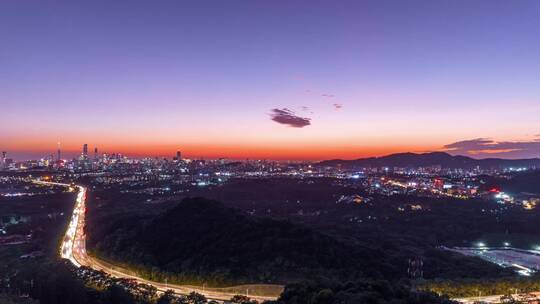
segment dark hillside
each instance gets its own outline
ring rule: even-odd
[[[377,250],[361,248],[342,243],[328,236],[288,222],[264,218],[248,217],[238,210],[224,207],[221,203],[199,198],[192,198],[184,200],[174,208],[142,225],[131,225],[132,221],[121,221],[110,225],[105,237],[97,245],[99,252],[112,259],[126,261],[130,264],[144,264],[159,269],[158,272],[181,274],[187,278],[207,278],[217,284],[231,282],[241,283],[246,282],[285,283],[308,277],[315,274],[337,277],[365,274],[372,276],[379,276],[374,272],[390,273],[392,266],[384,263],[384,256]]]

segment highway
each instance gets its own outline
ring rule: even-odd
[[[209,299],[223,301],[231,299],[234,295],[238,294],[247,295],[252,299],[261,302],[267,300],[275,300],[281,292],[284,287],[277,285],[269,285],[261,284],[234,286],[225,288],[206,288],[197,286],[177,285],[151,281],[142,278],[127,270],[96,258],[88,255],[86,249],[86,236],[84,232],[85,223],[86,199],[86,188],[82,186],[74,186],[67,184],[34,180],[36,184],[52,186],[76,187],[78,192],[73,212],[62,242],[60,248],[60,256],[65,259],[69,260],[74,266],[78,267],[85,266],[96,270],[105,272],[113,277],[130,279],[134,280],[138,283],[155,286],[159,292],[163,292],[167,290],[172,290],[177,294],[186,295],[192,292],[196,292],[203,295]],[[253,294],[259,290],[267,290],[266,294],[274,294],[271,296]]]

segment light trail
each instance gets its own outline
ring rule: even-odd
[[[187,295],[194,292],[204,295],[208,299],[223,301],[229,300],[235,295],[240,294],[247,295],[253,300],[260,302],[270,300],[276,300],[283,290],[283,286],[279,285],[263,284],[245,285],[222,288],[207,288],[195,286],[181,285],[163,283],[147,280],[131,273],[127,270],[88,255],[86,249],[86,236],[84,232],[85,220],[85,214],[86,188],[82,186],[76,186],[79,191],[77,195],[75,206],[69,223],[60,247],[60,256],[65,259],[69,260],[74,266],[78,267],[85,266],[98,271],[102,271],[116,278],[122,278],[134,280],[138,283],[154,286],[160,292],[164,292],[168,290],[173,290],[176,294]],[[72,187],[72,185],[63,183],[47,182],[39,180],[34,180],[34,183],[42,185],[53,186]],[[263,296],[254,294],[259,289],[265,289],[273,296]]]

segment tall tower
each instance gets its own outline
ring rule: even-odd
[[[84,144],[83,147],[83,153],[82,155],[84,159],[88,159],[88,144]]]
[[[57,160],[59,163],[61,159],[61,155],[60,142],[58,142],[57,147]]]
[[[98,149],[99,148],[95,147],[94,152],[94,160],[97,161],[98,159]]]
[[[2,154],[2,158],[0,160],[0,168],[2,168],[6,167],[7,152],[5,151],[3,151]]]
[[[181,159],[181,151],[177,151],[176,154],[176,158],[179,162]]]

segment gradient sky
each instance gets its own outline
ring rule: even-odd
[[[58,141],[67,155],[79,151],[84,142],[105,152],[120,152],[133,155],[173,155],[178,148],[188,157],[211,157],[290,159],[354,158],[395,152],[444,150],[481,157],[540,157],[540,1],[380,1],[37,1],[3,0],[0,4],[0,148],[16,158],[39,157],[54,153]]]

